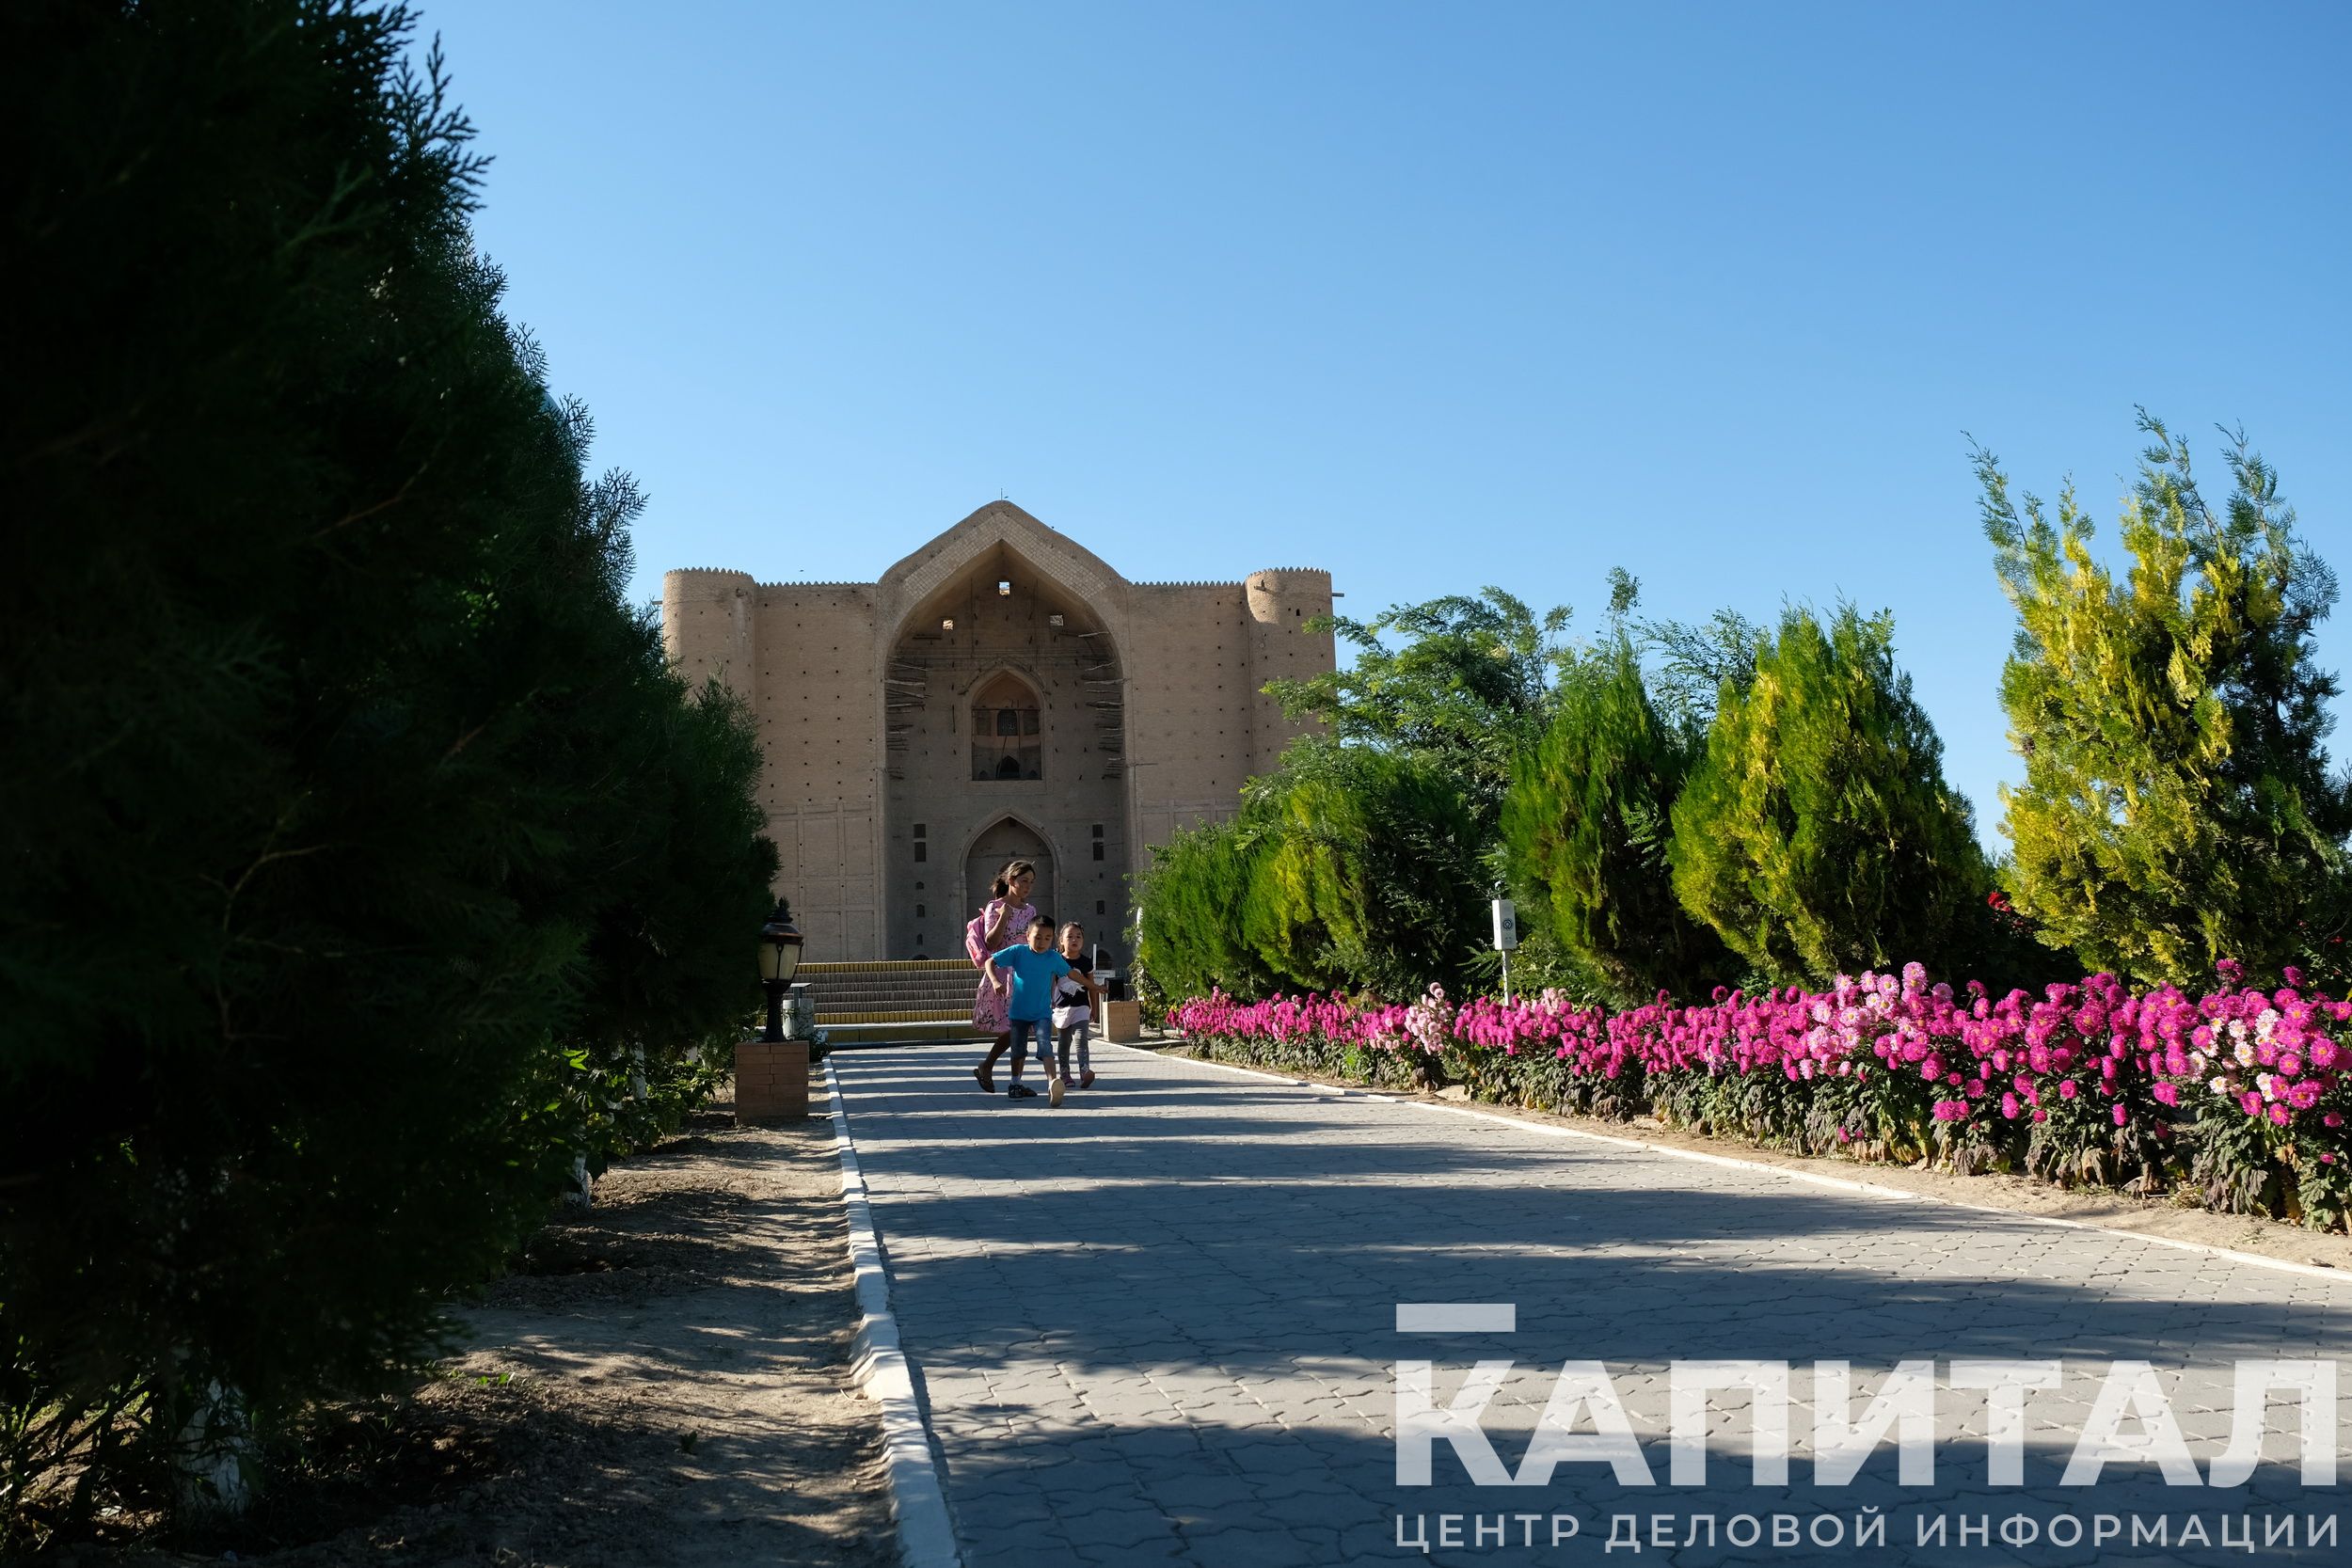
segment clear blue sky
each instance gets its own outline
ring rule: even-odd
[[[565,0],[426,0],[492,166],[478,231],[564,390],[594,408],[599,462],[633,469],[653,499],[638,534],[640,600],[673,565],[736,566],[765,579],[863,579],[1000,491],[1137,578],[1234,578],[1263,565],[1327,565],[1354,612],[1494,582],[1596,625],[1613,563],[1638,576],[1651,614],[1773,613],[1786,597],[1893,609],[1901,656],[1991,839],[1997,781],[2015,776],[1994,689],[2012,625],[1978,526],[1964,431],[2045,495],[2070,471],[2106,517],[2135,457],[2135,403],[2192,432],[2219,483],[2212,424],[2240,421],[2280,469],[2310,544],[2352,575],[2352,8],[2344,6],[1535,6],[603,4]],[[2352,652],[2352,610],[2323,639],[2332,667]]]

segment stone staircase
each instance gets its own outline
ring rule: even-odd
[[[815,1003],[817,1025],[826,1030],[831,1046],[841,1047],[934,1040],[982,1039],[971,1022],[973,995],[981,976],[973,965],[961,959],[860,962],[803,962],[795,973],[795,981],[808,983]]]

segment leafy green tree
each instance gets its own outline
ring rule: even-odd
[[[1173,1001],[1220,989],[1232,995],[1253,998],[1275,989],[1277,978],[1242,938],[1238,917],[1262,857],[1260,836],[1236,819],[1180,830],[1153,850],[1150,865],[1136,879],[1140,919],[1137,962],[1165,999]]]
[[[1808,610],[1791,609],[1758,652],[1747,690],[1725,684],[1700,759],[1672,807],[1670,858],[1676,893],[1691,914],[1704,920],[1757,970],[1775,979],[1807,980],[1918,958],[1933,965],[1974,942],[1989,879],[1966,803],[1942,781],[1940,742],[1893,660],[1891,618],[1863,616],[1848,606],[1824,627]]]
[[[1538,615],[1518,597],[1494,586],[1473,597],[1454,595],[1391,608],[1369,623],[1335,616],[1328,626],[1355,650],[1351,666],[1302,681],[1276,681],[1267,688],[1292,717],[1316,717],[1343,742],[1421,757],[1451,772],[1483,823],[1492,824],[1509,784],[1514,753],[1541,732],[1557,675],[1574,657],[1563,639],[1571,612],[1563,606]]]
[[[1993,454],[1977,450],[1985,527],[2020,627],[2000,688],[2026,779],[2001,793],[2014,856],[2008,887],[2018,910],[2092,963],[2136,980],[2197,981],[2226,957],[2268,969],[2299,955],[2308,920],[2334,924],[2352,819],[2352,786],[2329,775],[2323,747],[2336,680],[2314,665],[2313,632],[2337,597],[2333,574],[2301,544],[2271,468],[2234,433],[2225,450],[2233,489],[2217,514],[2201,495],[2186,445],[2142,410],[2139,426],[2149,436],[2120,531],[2133,565],[2122,584],[2091,554],[2094,525],[2068,485],[2051,520],[2031,495],[2019,508]]]
[[[1690,917],[1676,895],[1667,857],[1674,803],[1704,742],[1701,736],[1668,721],[1653,703],[1633,639],[1621,629],[1616,639],[1570,668],[1560,684],[1556,713],[1540,738],[1519,754],[1500,824],[1512,882],[1532,903],[1529,913],[1547,924],[1560,946],[1600,976],[1610,1000],[1623,1005],[1646,1002],[1661,990],[1693,995],[1737,974],[1737,965],[1711,927]]]
[[[230,1441],[326,1393],[376,1385],[441,1341],[451,1294],[496,1270],[572,1168],[649,1131],[613,1090],[644,1075],[655,1101],[699,1076],[691,1050],[726,1039],[752,1002],[742,975],[773,864],[752,794],[756,745],[739,707],[688,694],[621,594],[635,493],[623,475],[587,476],[585,414],[549,396],[541,355],[499,311],[502,279],[472,251],[467,229],[479,168],[437,64],[411,72],[405,13],[329,0],[118,5],[29,0],[0,10],[0,115],[10,135],[0,286],[20,302],[0,396],[0,453],[19,526],[0,531],[0,1555],[166,1467],[193,1418]]]
[[[1277,773],[1250,783],[1235,819],[1174,836],[1140,880],[1143,965],[1170,996],[1204,993],[1214,984],[1235,995],[1260,995],[1280,987],[1353,990],[1401,999],[1418,994],[1434,980],[1458,989],[1483,931],[1484,884],[1464,870],[1474,865],[1483,844],[1469,805],[1451,773],[1431,760],[1309,736],[1294,744]]]
[[[1269,971],[1300,987],[1363,989],[1390,998],[1410,998],[1435,981],[1457,990],[1485,927],[1485,885],[1468,873],[1486,846],[1470,804],[1452,773],[1427,757],[1394,754],[1311,736],[1292,745],[1278,774],[1248,786],[1242,820],[1263,847],[1239,913],[1244,938]]]
[[[1723,609],[1702,623],[1642,621],[1631,625],[1632,635],[1646,657],[1648,691],[1657,709],[1668,721],[1696,736],[1702,736],[1712,721],[1720,694],[1727,683],[1734,691],[1744,692],[1753,680],[1756,649],[1765,640],[1765,629],[1731,609]]]

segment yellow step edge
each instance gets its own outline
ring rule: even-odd
[[[827,1027],[832,1044],[838,1046],[872,1040],[886,1043],[919,1040],[984,1041],[990,1037],[972,1028],[967,1021],[960,1023],[855,1024]]]
[[[817,1022],[822,1028],[837,1024],[878,1023],[958,1023],[971,1028],[971,1010],[966,1006],[960,1008],[882,1009],[818,1010]]]

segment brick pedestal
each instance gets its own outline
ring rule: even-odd
[[[1107,1001],[1104,1006],[1103,1037],[1112,1043],[1129,1043],[1142,1038],[1141,1006],[1139,1003],[1133,1001]]]
[[[809,1112],[809,1049],[806,1040],[770,1042],[754,1038],[739,1042],[735,1053],[736,1121],[739,1124],[804,1117]]]

